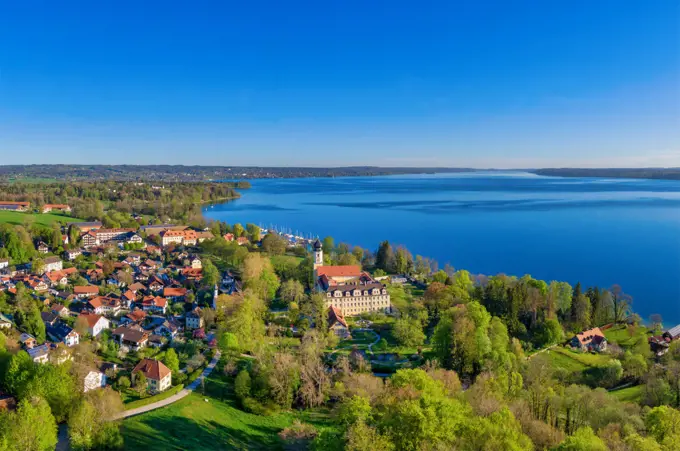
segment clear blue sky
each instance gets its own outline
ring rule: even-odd
[[[680,4],[675,0],[564,1],[308,1],[213,2],[135,1],[21,1],[0,1],[0,164],[57,163],[148,163],[242,165],[345,165],[522,167],[547,166],[680,166]]]

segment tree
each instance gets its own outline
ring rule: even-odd
[[[163,362],[172,372],[174,374],[179,374],[179,359],[176,352],[173,348],[169,348],[166,352],[164,357]]]
[[[607,451],[607,447],[603,441],[598,437],[596,436],[591,428],[586,426],[578,429],[573,435],[566,438],[560,445],[555,448],[556,451]]]
[[[97,425],[95,409],[87,400],[83,398],[76,405],[68,420],[68,427],[70,445],[76,451],[81,450],[85,451],[93,448],[96,432]]]
[[[391,451],[395,449],[394,445],[386,436],[381,434],[374,428],[362,421],[358,421],[350,426],[345,433],[346,444],[345,451],[371,451],[376,450],[387,451]]]
[[[371,407],[369,399],[365,397],[354,395],[342,403],[339,408],[337,417],[339,422],[346,427],[358,422],[365,422],[371,419]]]
[[[394,272],[395,261],[395,257],[393,249],[388,241],[384,241],[380,243],[378,250],[376,254],[376,262],[375,264],[376,268],[381,269],[389,273]]]
[[[220,279],[219,271],[212,262],[211,260],[205,259],[202,263],[202,281],[206,286],[211,287],[217,284]]]
[[[421,323],[418,319],[405,317],[397,320],[393,327],[393,334],[395,338],[402,346],[409,347],[418,346],[422,345],[425,339],[425,335],[423,331]]]
[[[37,397],[30,400],[26,399],[20,401],[16,412],[7,414],[7,428],[4,435],[6,442],[12,444],[12,449],[27,451],[51,451],[55,449],[57,442],[57,425],[48,405],[43,399]]]
[[[613,285],[609,291],[611,298],[613,317],[614,322],[623,322],[630,313],[630,306],[632,299],[629,295],[625,294],[619,285]]]
[[[276,403],[285,408],[290,408],[294,398],[294,394],[300,384],[299,365],[294,356],[286,353],[276,353],[274,357],[271,371],[269,375],[269,386],[272,398]]]
[[[574,299],[572,305],[572,329],[575,331],[580,331],[589,329],[591,325],[591,300],[583,294],[578,294]]]
[[[334,241],[333,237],[329,236],[327,236],[323,239],[322,244],[322,246],[323,250],[329,254],[330,254],[334,251],[335,247]]]
[[[537,343],[540,347],[552,345],[560,342],[564,340],[564,332],[559,322],[555,319],[548,319],[541,325],[541,329],[537,335]]]
[[[236,396],[241,400],[241,402],[250,396],[251,388],[251,379],[250,375],[248,371],[244,369],[240,371],[235,379],[234,384],[234,388]]]
[[[122,391],[129,389],[131,385],[130,379],[126,376],[122,375],[117,380],[117,386],[120,390],[124,390]]]
[[[249,240],[253,243],[258,243],[261,239],[261,229],[257,225],[250,223],[249,222],[246,226],[247,235]]]
[[[39,274],[43,274],[45,271],[45,263],[43,259],[39,257],[34,257],[32,261],[31,270],[35,273]]]
[[[293,303],[299,303],[303,299],[304,295],[304,287],[298,280],[290,279],[284,282],[281,286],[280,291],[280,296],[283,301],[287,304]]]
[[[143,372],[139,371],[134,375],[134,383],[135,387],[138,391],[140,394],[146,392],[147,388],[147,379]]]
[[[31,305],[27,311],[20,310],[17,312],[16,321],[18,326],[24,331],[34,336],[38,342],[43,343],[46,338],[46,330],[39,311],[35,305]]]
[[[644,356],[638,354],[634,354],[629,351],[627,351],[624,356],[624,360],[622,361],[623,371],[625,376],[638,380],[642,378],[646,374],[648,369],[647,362]]]
[[[288,243],[285,238],[276,233],[269,232],[262,240],[262,249],[266,252],[271,255],[282,255],[285,253]]]
[[[660,406],[652,409],[645,417],[645,425],[649,435],[655,438],[658,443],[662,444],[669,443],[677,443],[680,439],[680,411],[667,406]]]
[[[245,230],[241,224],[240,223],[236,223],[233,227],[233,232],[236,237],[240,237],[244,235]]]

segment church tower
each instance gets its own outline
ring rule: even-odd
[[[315,242],[313,243],[314,259],[314,263],[313,267],[316,273],[316,271],[317,267],[323,266],[323,255],[322,244],[318,238],[317,238]]]

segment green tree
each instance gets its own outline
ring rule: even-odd
[[[211,261],[212,260],[206,259],[202,262],[202,281],[206,286],[211,287],[217,284],[220,279],[220,275],[219,271]]]
[[[96,420],[96,413],[94,407],[87,400],[83,398],[76,405],[69,417],[68,424],[69,439],[71,448],[77,451],[86,451],[94,448],[94,444],[98,423]]]
[[[645,425],[649,434],[659,443],[663,445],[672,443],[676,443],[680,442],[680,411],[667,406],[660,406],[652,409],[645,417]]]
[[[11,444],[11,450],[32,451],[51,451],[55,449],[57,442],[57,425],[48,405],[43,399],[36,397],[31,400],[25,399],[20,401],[16,412],[3,415],[9,415],[5,422],[9,426],[4,432],[4,437],[7,443]]]
[[[395,262],[395,256],[392,247],[388,241],[384,241],[380,243],[380,244],[376,254],[376,260],[375,265],[377,269],[381,269],[388,273],[394,272]]]
[[[393,335],[400,345],[407,347],[418,346],[422,345],[426,337],[423,331],[422,326],[419,320],[415,318],[402,317],[395,322],[393,328]]]
[[[344,401],[339,408],[338,413],[338,421],[342,424],[347,427],[359,421],[364,422],[370,420],[371,416],[371,407],[369,399],[357,395],[355,395]]]
[[[568,437],[559,445],[554,449],[557,451],[607,451],[607,448],[604,442],[598,437],[595,434],[590,427],[584,426],[586,427],[579,428],[573,435]]]
[[[374,428],[362,421],[358,421],[350,426],[345,433],[345,438],[346,442],[345,451],[371,451],[376,450],[387,451],[391,451],[395,449],[394,445],[386,436],[381,434]]]
[[[253,243],[258,243],[261,239],[261,229],[257,225],[250,223],[249,222],[246,226],[247,236],[249,240]]]
[[[245,230],[241,224],[240,223],[236,223],[233,227],[233,232],[236,237],[239,237],[244,236]]]
[[[536,336],[537,345],[540,347],[552,345],[560,342],[564,340],[564,332],[561,325],[557,319],[552,318],[547,320],[540,326],[540,330]]]
[[[144,373],[140,371],[138,371],[138,372],[134,374],[134,383],[135,387],[140,394],[146,392],[147,388],[147,383],[148,385],[147,379]]]
[[[266,252],[271,255],[283,255],[285,252],[288,244],[285,238],[276,233],[268,233],[262,240],[262,249]]]
[[[250,396],[251,388],[251,377],[248,371],[244,369],[240,371],[235,379],[234,384],[234,388],[236,396],[242,401]]]
[[[303,299],[304,295],[304,287],[298,280],[290,279],[281,284],[280,291],[280,297],[287,305],[293,302],[298,303]]]
[[[331,254],[335,249],[335,245],[333,237],[329,236],[327,236],[323,239],[322,244],[322,249],[329,254]]]
[[[179,373],[179,359],[176,352],[173,348],[169,348],[166,352],[163,361],[164,364],[175,374]]]

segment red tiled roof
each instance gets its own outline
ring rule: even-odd
[[[328,324],[330,328],[335,322],[340,322],[338,323],[342,324],[346,329],[348,326],[344,317],[339,309],[331,305],[328,312]]]
[[[577,338],[581,345],[585,345],[589,343],[597,337],[601,337],[602,338],[597,338],[596,343],[598,343],[605,338],[604,335],[598,327],[592,329],[584,331],[576,335],[576,339]]]
[[[150,306],[152,305],[158,307],[166,307],[167,305],[167,299],[163,298],[164,297],[157,296],[155,297],[150,295],[143,298],[142,304],[146,306]]]
[[[136,365],[132,372],[134,374],[140,371],[145,375],[147,379],[159,381],[168,375],[171,374],[171,370],[161,362],[157,360],[146,358],[144,358]]]
[[[88,303],[91,307],[95,309],[101,307],[103,304],[102,299],[103,298],[98,296],[89,300]]]
[[[146,312],[140,309],[137,308],[133,310],[133,311],[126,315],[126,317],[134,321],[139,321],[143,320],[146,316]]]
[[[329,277],[359,277],[362,272],[361,267],[357,265],[338,265],[336,266],[322,266],[317,268],[317,274],[320,276],[325,275]]]
[[[87,322],[89,328],[94,328],[97,323],[103,316],[95,314],[86,313],[82,313],[77,317],[80,318],[84,318]]]
[[[163,291],[163,296],[167,297],[184,296],[186,295],[187,289],[185,288],[177,288],[166,287]]]
[[[99,291],[99,287],[93,285],[90,285],[86,286],[75,286],[74,289],[74,293],[77,294],[85,294],[98,293]]]

